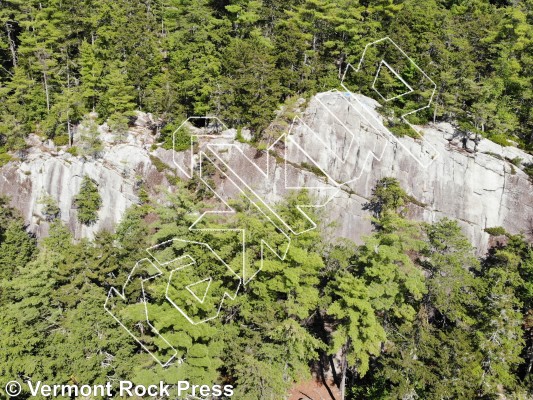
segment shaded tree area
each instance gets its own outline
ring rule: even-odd
[[[257,140],[272,119],[275,110],[290,96],[306,96],[336,87],[347,63],[357,62],[366,43],[390,35],[437,83],[438,88],[433,107],[418,118],[420,123],[429,119],[459,121],[464,129],[480,133],[502,144],[511,140],[526,148],[531,148],[533,127],[531,78],[532,68],[532,8],[529,1],[506,2],[425,0],[379,1],[327,0],[210,2],[205,0],[95,0],[84,2],[50,0],[40,1],[1,0],[0,10],[0,146],[16,151],[25,148],[24,138],[32,131],[62,142],[88,112],[97,112],[100,120],[122,131],[135,109],[154,113],[164,125],[179,121],[185,116],[215,114],[237,127],[249,126]],[[370,83],[360,89],[371,94]],[[396,108],[409,106],[397,103]]]
[[[3,376],[70,384],[103,384],[109,380],[127,379],[139,384],[152,384],[162,379],[170,385],[182,380],[234,384],[236,398],[248,400],[284,398],[292,383],[311,378],[311,372],[334,366],[334,378],[345,399],[446,398],[492,399],[497,398],[526,398],[532,394],[532,300],[533,248],[520,236],[507,235],[507,242],[492,249],[484,258],[478,258],[456,221],[445,219],[429,225],[409,220],[409,204],[405,193],[393,178],[385,178],[376,185],[370,204],[380,205],[375,217],[375,230],[360,246],[346,240],[332,243],[323,239],[321,227],[295,237],[284,260],[270,254],[253,280],[241,289],[235,300],[226,299],[219,318],[195,326],[170,307],[164,295],[166,282],[142,287],[136,279],[149,271],[136,272],[118,310],[122,322],[143,341],[145,347],[164,356],[169,351],[151,332],[145,318],[142,293],[149,293],[151,323],[162,333],[175,341],[181,361],[163,368],[104,311],[103,304],[111,287],[122,287],[137,261],[147,256],[145,249],[185,235],[211,243],[235,270],[242,263],[241,248],[233,232],[189,232],[189,226],[208,205],[183,186],[176,193],[169,193],[165,206],[147,201],[129,210],[115,233],[99,233],[94,240],[75,241],[59,220],[51,221],[50,235],[38,244],[26,233],[19,217],[4,201],[0,221],[0,300],[3,311],[0,316],[0,368]],[[263,215],[242,198],[232,203],[237,212],[228,226],[243,227],[251,233],[248,248],[252,266],[259,267],[262,238],[281,247],[285,238],[270,224],[265,224]],[[309,202],[307,192],[293,193],[277,206],[278,212],[293,226],[303,223],[297,205]],[[179,279],[195,279],[208,257],[203,249],[191,249],[191,256],[199,262]],[[204,300],[207,305],[216,294],[209,292]],[[214,218],[212,228],[222,227],[218,218]],[[164,249],[171,256],[176,249]]]
[[[330,262],[353,279],[363,277],[365,284],[357,293],[381,294],[381,298],[367,298],[374,314],[367,312],[377,323],[375,333],[363,336],[367,341],[373,338],[381,347],[374,347],[375,354],[364,364],[345,362],[348,383],[347,398],[422,398],[433,399],[454,398],[491,399],[500,397],[513,398],[526,398],[532,394],[531,373],[531,260],[533,249],[521,235],[507,235],[507,243],[493,248],[484,258],[477,258],[473,248],[455,220],[443,219],[433,224],[417,223],[405,219],[406,205],[397,199],[408,197],[393,178],[384,178],[376,185],[369,205],[379,205],[380,212],[375,221],[376,232],[370,237],[346,259],[350,252],[343,246],[344,267],[333,258]],[[362,331],[360,321],[353,332],[359,337]],[[335,280],[346,279],[337,273],[333,284],[336,289]],[[383,287],[378,290],[375,284],[382,281]],[[360,342],[352,351],[364,348]]]

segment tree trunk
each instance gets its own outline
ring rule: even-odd
[[[341,399],[341,400],[345,400],[346,390],[346,378],[348,366],[347,363],[347,356],[348,350],[350,346],[350,339],[348,338],[344,347],[342,357],[342,373],[340,385]]]
[[[50,109],[50,101],[48,84],[48,80],[46,72],[43,72],[43,81],[45,92],[46,98],[47,110],[49,113]]]
[[[7,32],[7,36],[9,44],[10,51],[12,55],[12,59],[13,67],[17,67],[17,56],[16,52],[15,43],[11,35],[11,28],[10,24],[6,21],[5,26]]]
[[[347,364],[347,360],[346,353],[345,351],[343,355],[342,368],[342,372],[340,385],[341,399],[341,400],[345,400],[345,392],[346,382]]]
[[[70,114],[70,100],[67,105],[67,128],[69,140],[69,147],[72,147],[73,143],[73,136],[71,131]],[[70,75],[68,57],[68,51],[67,54],[66,61],[67,77],[67,87],[69,91],[69,97],[70,95]]]
[[[528,366],[527,366],[524,378],[524,380],[527,380],[531,373],[533,368],[533,344],[529,346],[528,347],[527,352],[526,352],[528,356]],[[531,340],[533,340],[533,331],[531,335],[532,336]],[[531,312],[531,311],[532,310],[528,311]]]
[[[328,360],[332,373],[334,382],[339,388],[340,386],[340,382],[335,366],[333,357],[328,355]]]
[[[69,140],[69,147],[72,147],[73,143],[73,136],[71,128],[70,120],[68,116],[67,118],[67,128]]]

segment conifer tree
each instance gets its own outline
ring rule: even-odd
[[[511,393],[519,390],[519,372],[520,365],[527,366],[523,377],[526,376],[531,364],[531,356],[529,352],[531,347],[531,329],[527,319],[531,309],[531,246],[525,243],[522,237],[509,235],[508,245],[493,249],[483,261],[483,276],[487,284],[487,289],[484,300],[485,306],[482,313],[478,330],[482,339],[480,344],[483,352],[483,366],[484,376],[482,389],[484,393]],[[526,356],[525,360],[520,356]]]
[[[239,126],[248,125],[258,133],[260,129],[265,127],[271,119],[281,95],[281,90],[279,82],[279,75],[275,69],[275,57],[272,53],[272,42],[255,34],[250,40],[233,39],[224,54],[224,77],[221,87],[222,91],[221,102],[222,107],[221,112],[225,119],[233,125]]]
[[[19,268],[23,267],[32,259],[34,254],[36,251],[36,245],[35,241],[26,231],[23,223],[18,217],[9,222],[8,224],[0,235],[0,269],[2,277],[8,277]]]
[[[217,91],[217,82],[220,77],[223,61],[221,51],[229,39],[229,28],[223,20],[219,19],[206,0],[192,0],[185,4],[172,1],[167,3],[164,20],[167,33],[166,46],[169,52],[169,67],[172,74],[172,83],[175,87],[181,103],[194,115],[204,115],[210,111],[219,113],[220,107],[210,102]]]
[[[104,89],[104,93],[102,96],[100,107],[98,109],[100,117],[109,118],[118,119],[122,117],[126,117],[131,116],[135,106],[133,93],[134,89],[128,82],[124,67],[122,63],[116,63],[111,65],[109,71],[102,81],[102,85]]]
[[[436,223],[425,226],[427,248],[423,248],[421,265],[427,277],[426,281],[427,291],[422,301],[418,304],[416,317],[411,324],[402,326],[397,330],[391,328],[389,336],[392,344],[380,362],[382,370],[378,374],[392,382],[391,392],[396,396],[417,396],[434,399],[455,397],[474,398],[479,390],[482,373],[482,355],[477,340],[476,331],[485,288],[482,280],[477,277],[479,270],[479,261],[475,258],[472,247],[460,229],[456,222],[444,219]]]
[[[55,284],[54,276],[55,252],[51,249],[45,247],[40,249],[37,258],[18,267],[15,274],[8,279],[2,279],[0,289],[3,311],[0,315],[1,326],[0,345],[4,350],[0,353],[0,363],[3,377],[8,377],[37,380],[54,379],[55,361],[48,356],[46,348],[51,345],[49,336],[53,329],[57,328],[57,320],[60,314],[60,309],[53,304],[52,295]]]
[[[102,205],[102,200],[100,195],[98,192],[98,187],[94,181],[86,175],[85,175],[82,180],[79,193],[75,197],[73,203],[78,211],[77,215],[79,222],[86,225],[90,225],[96,222],[98,218],[98,211]]]
[[[80,48],[80,84],[82,96],[86,102],[87,107],[91,109],[94,113],[96,106],[100,98],[100,88],[102,76],[103,66],[100,60],[98,60],[95,49],[95,45],[90,44],[86,41],[82,41]]]
[[[98,129],[97,117],[97,113],[90,113],[84,117],[80,124],[79,128],[80,135],[81,147],[85,156],[98,157],[103,148],[102,142],[100,138],[100,133]]]

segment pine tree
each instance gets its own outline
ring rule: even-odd
[[[100,195],[98,192],[98,187],[94,181],[87,176],[84,176],[80,187],[80,192],[74,197],[73,204],[78,210],[77,216],[80,223],[87,225],[94,224],[98,219],[98,211],[102,205],[102,200]]]
[[[59,76],[59,69],[66,64],[64,49],[65,45],[63,41],[64,37],[61,27],[61,22],[65,17],[60,9],[50,4],[44,4],[34,1],[28,1],[24,7],[25,11],[24,18],[20,22],[23,31],[20,36],[20,43],[19,52],[21,56],[21,63],[31,75],[33,79],[39,79],[43,88],[42,94],[46,105],[45,113],[49,115],[52,105],[52,96],[55,91]]]
[[[6,141],[10,149],[18,150],[25,147],[24,139],[30,131],[36,130],[37,121],[44,118],[46,108],[46,104],[42,95],[42,90],[34,79],[21,67],[14,68],[12,79],[6,85],[10,92],[6,100],[4,113],[8,113],[12,116],[2,120],[2,124],[5,128]]]
[[[300,235],[293,241],[283,261],[273,254],[264,254],[263,268],[250,282],[234,303],[225,307],[223,319],[227,319],[229,325],[223,328],[226,354],[223,359],[225,365],[231,373],[237,385],[236,397],[248,399],[268,397],[283,398],[293,381],[309,378],[309,364],[316,356],[317,351],[324,348],[324,344],[312,333],[313,316],[317,309],[320,301],[318,289],[320,270],[324,264],[319,252],[321,242],[319,233],[310,231]],[[283,248],[283,238],[271,224],[266,224],[260,213],[241,200],[235,205],[238,210],[247,210],[238,214],[238,226],[245,227],[249,238],[247,242],[250,268],[259,265],[260,244],[262,239],[272,244],[280,240],[279,249]],[[295,205],[309,200],[306,193],[289,197],[278,207],[278,211],[291,226],[299,226],[303,219]],[[234,239],[222,247],[225,251],[229,247],[235,258],[231,265],[243,265]],[[262,371],[268,372],[268,379],[263,375]]]
[[[372,195],[368,202],[363,205],[363,209],[371,210],[374,215],[374,217],[379,218],[390,212],[394,212],[398,211],[409,201],[409,197],[401,187],[398,180],[396,178],[386,177],[378,181],[372,190]]]
[[[102,0],[97,2],[97,7],[94,13],[96,17],[96,31],[94,35],[95,40],[91,40],[99,59],[105,61],[106,66],[104,76],[115,74],[114,70],[118,69],[124,74],[123,78],[128,89],[128,95],[134,96],[130,101],[134,100],[139,107],[144,105],[145,90],[156,73],[161,70],[162,57],[160,41],[158,37],[159,30],[154,13],[163,6],[159,0],[146,2],[122,0]],[[125,97],[127,91],[123,91]],[[111,79],[116,80],[117,76]],[[106,117],[112,114],[108,113]]]
[[[7,226],[2,231],[0,235],[0,277],[6,278],[12,275],[17,269],[25,266],[33,257],[36,252],[36,246],[35,239],[30,236],[26,231],[23,223],[18,217],[9,222]]]
[[[98,107],[99,115],[104,118],[117,118],[121,116],[131,116],[135,106],[133,93],[134,89],[128,82],[124,67],[122,63],[117,63],[110,66],[108,74],[103,78],[102,83],[104,93],[102,96],[100,106]]]
[[[42,213],[47,221],[51,222],[60,217],[61,213],[61,210],[58,205],[54,197],[46,193],[46,194],[42,195],[38,202],[41,206]]]
[[[427,277],[426,282],[427,292],[418,306],[416,317],[412,324],[402,326],[397,331],[392,327],[389,338],[393,344],[381,361],[383,370],[377,373],[392,383],[392,393],[399,397],[415,395],[426,398],[474,398],[479,390],[483,373],[482,366],[482,354],[478,344],[476,332],[485,286],[479,277],[479,262],[474,255],[474,250],[460,229],[456,222],[444,219],[434,224],[425,226],[427,248],[423,250],[421,264]]]
[[[529,322],[529,317],[531,308],[532,292],[531,288],[532,254],[531,246],[519,235],[513,236],[508,234],[509,238],[508,244],[499,248],[492,249],[483,261],[483,276],[487,284],[487,288],[482,316],[478,330],[481,337],[481,345],[484,357],[483,364],[484,369],[483,392],[488,393],[511,393],[520,391],[519,377],[527,377],[531,367],[531,328]]]
[[[233,39],[224,54],[224,78],[221,86],[222,94],[220,100],[222,108],[220,111],[225,120],[236,126],[249,125],[258,135],[260,130],[265,127],[271,119],[274,111],[280,99],[281,89],[279,82],[279,75],[275,69],[275,57],[272,53],[272,45],[270,41],[254,35],[250,40]]]
[[[20,13],[23,2],[19,0],[9,0],[4,1],[0,10],[0,37],[1,43],[0,47],[3,53],[5,52],[6,56],[1,58],[6,61],[9,57],[9,62],[13,68],[17,66],[18,62],[16,37],[17,29],[19,28],[18,20],[21,18]],[[2,66],[7,67],[7,64]]]
[[[1,281],[2,304],[3,311],[0,315],[1,326],[0,345],[3,350],[0,354],[0,365],[2,365],[2,375],[17,378],[40,380],[54,379],[54,371],[56,362],[47,355],[47,349],[50,344],[50,334],[57,326],[57,320],[61,311],[52,302],[52,295],[55,283],[53,276],[54,268],[54,255],[50,249],[41,248],[36,259],[19,267],[14,275],[8,280]]]
[[[100,84],[102,77],[103,65],[96,55],[95,46],[90,44],[86,41],[83,41],[80,47],[80,57],[79,61],[80,65],[80,78],[81,82],[80,84],[82,96],[86,102],[87,107],[92,109],[93,113],[100,98]]]
[[[340,387],[342,400],[346,395],[346,381],[349,368],[354,368],[362,378],[368,371],[371,356],[380,356],[382,343],[386,340],[385,331],[377,318],[376,311],[372,305],[370,294],[364,280],[348,273],[344,273],[336,279],[332,285],[335,299],[327,311],[329,315],[337,321],[330,350],[334,352],[340,351],[342,357]]]
[[[171,74],[170,88],[176,90],[179,97],[179,101],[191,114],[200,116],[205,115],[210,111],[219,114],[221,108],[211,103],[211,98],[216,94],[222,67],[222,59],[221,50],[229,39],[228,34],[229,28],[227,23],[217,17],[207,1],[203,0],[192,0],[185,3],[170,1],[166,7],[164,23],[168,33],[165,46],[169,49],[169,70]]]
[[[97,113],[90,113],[84,117],[80,124],[79,129],[80,134],[81,148],[85,156],[94,157],[99,157],[100,153],[103,149],[103,145],[100,137],[100,133],[98,129],[97,117]]]

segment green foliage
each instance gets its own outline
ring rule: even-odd
[[[140,204],[145,204],[149,203],[150,198],[148,190],[145,184],[143,183],[142,183],[139,189],[138,193]]]
[[[306,162],[302,162],[300,165],[301,168],[311,172],[318,176],[326,177],[324,176],[326,176],[322,170],[320,168],[313,164],[310,164]]]
[[[167,170],[171,170],[171,167],[167,164],[162,161],[162,160],[155,156],[150,155],[150,160],[153,166],[154,165],[155,166],[158,172],[163,172]]]
[[[4,148],[0,148],[0,167],[4,166],[6,164],[14,158],[9,154],[2,151],[3,149]]]
[[[412,137],[416,139],[421,138],[418,134],[402,120],[399,118],[392,117],[388,117],[386,121],[386,125],[389,130],[397,137],[402,137],[406,136],[408,137]]]
[[[185,126],[179,126],[175,124],[168,124],[162,129],[161,134],[161,138],[163,142],[162,147],[167,150],[172,149],[176,151],[184,151],[190,149],[192,142],[191,135],[188,128]],[[181,125],[183,121],[180,121],[179,124]]]
[[[128,123],[129,121],[126,115],[114,112],[108,119],[107,122],[109,128],[116,136],[119,142],[122,142],[124,137],[128,130]]]
[[[71,146],[73,147],[69,147],[66,151],[73,156],[76,157],[79,155],[79,150],[77,146]]]
[[[238,128],[236,133],[235,140],[241,143],[246,143],[246,141],[243,136],[242,133],[242,128]]]
[[[106,289],[99,285],[107,274],[116,273],[120,259],[110,243],[111,238],[96,239],[91,245],[86,242],[74,244],[68,230],[57,221],[50,226],[50,236],[41,241],[39,252],[23,264],[18,266],[15,274],[7,280],[0,281],[3,296],[0,300],[4,311],[1,315],[2,329],[1,345],[4,350],[0,355],[0,363],[6,376],[16,377],[20,375],[34,379],[50,380],[66,384],[91,382],[105,385],[110,368],[119,376],[126,377],[123,365],[113,365],[113,357],[133,356],[137,364],[140,360],[134,355],[135,349],[115,326],[111,326],[106,314],[101,312],[103,299],[106,295]]]
[[[73,198],[73,205],[77,210],[77,217],[79,222],[86,225],[94,224],[98,219],[98,211],[102,205],[102,200],[98,190],[98,186],[92,179],[87,176],[84,176],[81,184],[79,193]]]
[[[43,197],[43,215],[51,221],[50,236],[37,245],[5,198],[0,200],[0,363],[2,375],[56,383],[103,383],[109,379],[130,379],[140,383],[186,379],[196,382],[226,381],[236,385],[236,399],[284,399],[289,387],[338,353],[340,382],[346,398],[492,399],[530,397],[533,344],[533,251],[523,238],[508,235],[508,243],[490,251],[480,262],[455,222],[444,220],[425,226],[405,219],[402,212],[408,203],[416,203],[391,177],[378,181],[366,208],[373,212],[376,230],[360,245],[327,243],[321,232],[309,231],[293,239],[285,261],[269,253],[262,269],[233,302],[228,302],[217,320],[201,326],[189,325],[179,313],[167,318],[169,310],[163,297],[152,297],[154,324],[178,340],[184,363],[163,370],[101,310],[109,286],[120,287],[147,247],[189,232],[189,226],[206,207],[208,192],[197,180],[179,186],[164,208],[152,203],[141,187],[141,205],[128,211],[115,234],[100,233],[93,241],[75,242],[57,219],[57,203]],[[230,125],[250,128],[259,151],[267,149],[262,135],[278,138],[294,117],[298,98],[336,87],[347,63],[356,63],[367,42],[390,35],[438,84],[433,108],[417,115],[414,124],[434,120],[457,121],[463,130],[478,133],[503,146],[516,142],[530,148],[533,142],[532,49],[531,1],[354,1],[345,0],[259,1],[155,0],[33,1],[3,0],[0,9],[0,166],[12,159],[10,153],[25,150],[28,133],[38,133],[64,146],[77,127],[81,140],[67,152],[97,158],[102,149],[97,126],[105,121],[121,141],[136,109],[154,113],[161,120],[163,148],[185,150],[192,145],[188,129],[173,133],[186,115],[219,115]],[[235,201],[236,214],[230,225],[250,231],[250,268],[257,272],[262,238],[283,248],[285,238],[243,199]],[[97,185],[85,176],[74,202],[81,223],[95,223],[101,203]],[[414,134],[399,118],[422,101],[425,94],[392,102],[383,111],[390,130],[399,136]],[[149,333],[138,303],[141,288],[138,281],[123,309],[126,320],[153,349],[158,343]],[[232,266],[241,265],[238,242],[227,230],[195,238],[216,241]],[[298,228],[307,227],[296,206],[307,202],[306,192],[291,196],[277,209]],[[376,87],[389,97],[404,90],[386,69]],[[357,83],[359,91],[372,96],[373,75]],[[413,76],[417,72],[407,63],[401,72]],[[273,114],[286,99],[285,106],[272,125]],[[533,166],[524,163],[523,170],[533,177]],[[205,252],[196,250],[195,257],[207,261]],[[486,229],[489,234],[502,233],[495,227]],[[161,172],[168,167],[153,161]]]
[[[362,208],[369,210],[378,218],[388,211],[397,211],[408,202],[410,198],[404,190],[400,187],[398,179],[387,177],[379,180],[372,191],[372,196],[369,200]]]
[[[9,222],[7,226],[2,227],[0,238],[0,278],[4,278],[8,277],[12,274],[19,268],[24,266],[31,260],[33,255],[36,251],[36,244],[34,239],[26,232],[25,227],[19,217]]]
[[[255,140],[260,138],[280,103],[292,96],[307,95],[337,86],[346,63],[356,63],[366,43],[376,38],[390,36],[439,84],[432,109],[414,115],[413,123],[424,123],[429,118],[460,121],[472,132],[478,132],[505,146],[512,140],[530,147],[533,122],[530,73],[532,62],[528,55],[531,45],[531,10],[527,2],[474,2],[467,5],[440,1],[366,2],[315,0],[263,3],[256,1],[241,1],[222,5],[204,0],[156,2],[96,0],[88,5],[57,1],[29,2],[22,6],[18,0],[9,0],[2,7],[0,42],[1,61],[0,76],[0,138],[12,151],[24,146],[24,139],[30,132],[40,131],[51,138],[68,133],[87,111],[99,112],[101,123],[109,118],[129,117],[136,107],[154,113],[166,123],[178,122],[182,115],[222,115],[231,125],[251,127]],[[421,102],[426,93],[388,102],[392,116],[388,120],[390,130],[398,135],[416,135],[398,117]],[[387,68],[382,68],[375,88],[389,98],[404,92],[405,88]],[[374,96],[373,75],[357,83],[361,92]],[[415,78],[418,71],[408,62],[398,72]]]
[[[11,276],[18,268],[22,267],[31,260],[36,253],[36,242],[32,236],[27,233],[23,221],[18,212],[9,206],[9,199],[0,195],[0,206],[2,207],[0,213],[0,281]]]
[[[526,174],[531,178],[529,179],[533,181],[533,163],[526,163],[528,164],[524,164],[524,169],[523,169]]]
[[[80,68],[81,88],[82,96],[92,111],[95,111],[96,105],[100,97],[100,87],[99,82],[101,78],[103,70],[102,62],[98,60],[95,49],[96,45],[91,45],[85,40],[80,43]]]
[[[480,308],[484,285],[475,275],[479,269],[479,263],[473,254],[473,250],[455,222],[445,219],[437,223],[424,226],[424,245],[419,248],[418,265],[424,270],[426,290],[421,298],[409,304],[416,310],[411,314],[412,318],[406,321],[391,321],[387,323],[386,330],[388,342],[384,351],[374,368],[372,381],[356,381],[356,385],[361,382],[368,392],[374,392],[373,398],[378,398],[385,392],[389,397],[400,398],[416,395],[425,398],[436,398],[456,397],[475,398],[482,375],[482,354],[477,345],[477,338],[474,328],[477,321],[476,317]]]
[[[502,227],[500,226],[498,226],[496,227],[485,228],[484,230],[485,232],[492,236],[498,236],[505,235],[507,234],[506,230]]]
[[[111,118],[112,122],[116,124],[119,120],[119,116],[124,116],[131,115],[135,106],[133,93],[134,89],[128,82],[124,67],[121,63],[117,63],[110,66],[110,69],[107,75],[102,78],[102,85],[104,88],[100,105],[97,110],[102,117],[107,117]]]
[[[519,157],[516,157],[510,160],[510,161],[514,166],[519,167],[522,165],[523,159]]]
[[[64,146],[69,144],[69,139],[68,135],[57,135],[59,136],[55,136],[53,140],[55,145],[58,146]]]
[[[484,261],[483,270],[487,288],[484,300],[486,306],[481,312],[479,332],[483,354],[484,377],[482,389],[485,394],[494,395],[502,390],[509,392],[516,390],[518,384],[517,367],[524,360],[520,357],[521,350],[524,346],[523,329],[522,300],[520,295],[525,284],[521,268],[523,263],[521,251],[524,247],[519,238],[514,238],[506,248],[494,249]],[[517,243],[522,249],[516,248]]]
[[[310,379],[310,366],[319,370],[338,353],[337,382],[347,399],[406,398],[413,395],[426,399],[496,397],[502,393],[519,398],[527,392],[527,370],[533,345],[530,317],[533,301],[533,248],[520,236],[509,235],[507,245],[493,249],[480,261],[456,222],[444,219],[431,225],[410,221],[398,214],[405,202],[405,192],[390,178],[376,185],[373,200],[383,207],[376,217],[378,229],[359,246],[346,240],[335,244],[324,240],[319,230],[312,230],[296,206],[311,202],[307,192],[292,193],[275,209],[296,231],[307,231],[293,238],[284,261],[267,249],[261,271],[259,260],[264,239],[278,249],[286,249],[286,238],[242,197],[231,204],[238,212],[223,222],[219,216],[207,221],[213,231],[191,232],[189,227],[206,205],[182,185],[168,197],[164,208],[144,196],[143,204],[129,209],[115,233],[98,233],[93,241],[81,240],[76,243],[58,219],[51,221],[49,236],[40,242],[38,250],[34,239],[26,233],[20,218],[4,198],[0,198],[0,302],[4,311],[0,315],[0,361],[5,375],[61,382],[105,383],[110,376],[150,385],[162,379],[169,384],[186,379],[197,382],[226,382],[233,385],[239,399],[283,398],[294,382]],[[148,294],[150,322],[176,344],[184,362],[163,369],[101,309],[110,286],[122,287],[137,261],[146,257],[146,248],[179,236],[207,242],[237,271],[242,267],[241,244],[235,232],[216,228],[231,227],[246,228],[249,272],[258,272],[233,301],[227,299],[219,317],[203,325],[192,325],[165,300],[166,280],[153,280],[141,286],[138,278],[154,273],[146,267],[130,277],[125,303],[117,299],[114,309],[131,331],[136,333],[148,348],[168,355],[168,349],[149,328],[140,298]],[[217,274],[204,247],[187,247],[187,251],[197,261],[194,268],[184,269],[179,279],[195,281],[205,273]],[[96,211],[100,204],[96,184],[85,176],[79,195],[75,199],[79,212],[84,206]],[[181,249],[170,245],[156,255],[163,261],[174,258]],[[204,305],[219,299],[215,290],[206,297]],[[44,196],[41,204],[52,207],[55,203]],[[171,297],[183,295],[169,290]]]
[[[248,40],[237,38],[231,40],[228,47],[223,55],[225,62],[223,66],[222,94],[220,98],[221,116],[233,126],[239,127],[245,125],[249,126],[256,132],[261,131],[270,123],[282,93],[275,64],[276,59],[273,53],[273,47],[269,39],[255,35]]]
[[[38,202],[42,207],[42,213],[48,222],[52,221],[60,217],[61,211],[58,205],[56,200],[49,194],[45,194],[40,198]]]
[[[320,282],[319,273],[324,264],[319,252],[320,238],[317,232],[310,231],[298,236],[291,246],[284,261],[271,254],[267,254],[263,268],[249,284],[249,287],[238,300],[236,318],[231,318],[231,334],[238,338],[235,343],[227,348],[229,354],[224,360],[238,385],[236,396],[248,399],[268,397],[279,398],[284,396],[293,381],[309,377],[308,365],[314,358],[317,350],[325,346],[315,337],[310,329],[312,317],[319,303],[318,286]],[[261,247],[261,239],[284,246],[284,239],[271,224],[266,224],[263,217],[243,202],[237,202],[236,207],[240,210],[248,210],[238,216],[239,226],[245,226],[249,232],[249,254],[257,254]],[[306,225],[295,205],[305,204],[308,199],[306,192],[290,196],[278,209],[290,224],[303,230]],[[254,260],[253,266],[257,268],[258,260]],[[265,370],[268,374],[269,379],[264,379]],[[262,381],[263,385],[257,385],[257,381]]]
[[[497,134],[489,136],[489,139],[495,143],[500,145],[501,146],[505,147],[511,145],[511,144],[509,141],[508,137],[502,134]]]
[[[83,118],[79,128],[80,132],[80,143],[78,147],[81,152],[84,156],[93,157],[98,157],[100,153],[103,148],[103,145],[100,139],[100,135],[98,130],[98,126],[96,118],[97,117],[93,112]]]
[[[364,376],[369,370],[369,364],[371,356],[379,356],[381,349],[381,345],[386,339],[385,331],[379,322],[375,310],[372,306],[371,290],[366,285],[365,280],[348,274],[335,280],[335,293],[338,299],[332,303],[328,310],[330,316],[342,322],[336,328],[333,334],[332,350],[342,349],[343,353],[347,354],[346,359],[347,365],[356,367],[360,376]]]

